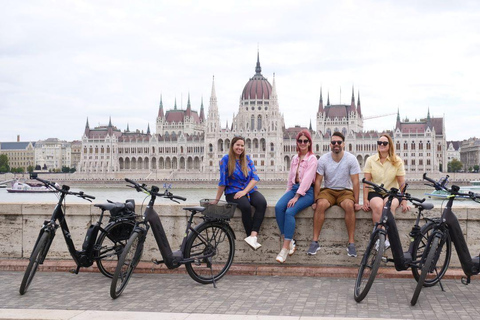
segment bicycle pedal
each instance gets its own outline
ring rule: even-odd
[[[152,259],[152,263],[156,264],[154,265],[159,265],[164,263],[164,260],[159,260],[161,261],[154,259]]]
[[[70,268],[69,273],[73,274],[77,274],[79,273],[75,270],[77,269],[71,269]]]

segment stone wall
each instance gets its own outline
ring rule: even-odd
[[[297,242],[297,252],[286,260],[286,264],[334,266],[358,266],[372,228],[371,214],[363,211],[357,212],[355,240],[359,257],[353,258],[346,256],[347,235],[343,217],[344,213],[340,207],[334,206],[327,211],[327,218],[320,236],[321,249],[316,256],[307,256],[306,251],[312,238],[313,210],[309,208],[298,214],[295,238]],[[28,259],[43,221],[49,218],[54,206],[50,204],[17,204],[13,203],[0,205],[0,258],[15,259]],[[237,237],[236,243],[235,263],[244,263],[277,264],[275,258],[281,247],[280,236],[275,218],[274,207],[269,207],[259,235],[259,241],[263,246],[255,252],[243,241],[245,235],[238,210],[230,223]],[[75,245],[80,249],[88,226],[97,220],[101,210],[90,204],[72,204],[67,207],[67,220]],[[156,205],[156,210],[160,215],[173,249],[177,249],[181,243],[187,217],[186,212],[181,208],[186,205]],[[480,219],[479,208],[455,208],[465,235],[471,254],[478,254],[480,247]],[[396,219],[403,245],[406,251],[409,243],[409,232],[415,220],[415,209],[407,213],[396,212]],[[62,234],[59,230],[46,259],[71,259]],[[143,260],[148,261],[153,258],[161,259],[153,235],[149,234]],[[440,216],[440,209],[435,207],[427,216]],[[460,266],[455,251],[452,256],[452,266]],[[136,212],[140,213],[141,208],[137,205]]]

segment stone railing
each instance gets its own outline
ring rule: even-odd
[[[355,239],[358,253],[357,259],[346,256],[347,236],[343,210],[335,205],[327,211],[325,223],[320,236],[321,249],[316,256],[307,256],[306,251],[312,238],[313,211],[310,207],[297,215],[297,223],[295,235],[297,242],[297,252],[292,256],[287,258],[286,264],[328,266],[358,266],[372,228],[371,214],[363,211],[357,212]],[[43,221],[49,218],[53,209],[53,204],[17,204],[13,203],[0,205],[0,259],[27,259],[30,254]],[[237,236],[236,242],[235,263],[254,264],[277,264],[275,258],[281,248],[280,235],[275,218],[274,207],[269,207],[258,238],[263,247],[254,252],[243,240],[245,236],[238,209],[230,223]],[[97,220],[100,210],[90,204],[72,204],[67,207],[67,220],[73,240],[77,248],[81,248],[87,227]],[[157,205],[156,210],[160,215],[173,249],[177,249],[181,243],[187,217],[182,205]],[[478,254],[480,247],[480,219],[479,208],[464,207],[455,209],[466,238],[471,254]],[[406,251],[409,241],[408,234],[416,217],[413,208],[411,212],[406,213],[396,212],[396,220],[403,245]],[[70,259],[69,253],[60,230],[59,230],[46,259]],[[153,235],[149,235],[142,260],[162,259],[156,246]],[[455,251],[452,255],[451,266],[460,266]],[[440,209],[436,208],[428,213],[429,216],[440,216]],[[140,205],[135,210],[140,215]]]

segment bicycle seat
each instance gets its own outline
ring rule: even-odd
[[[117,207],[121,206],[123,209],[124,205],[123,203],[105,203],[103,204],[94,204],[94,206],[99,208],[103,210],[110,210]]]
[[[424,202],[425,203],[412,202],[414,206],[422,210],[430,210],[434,208],[434,205],[432,203]]]
[[[191,207],[184,207],[183,210],[193,211],[202,212],[206,209],[205,207],[201,206],[195,206]]]

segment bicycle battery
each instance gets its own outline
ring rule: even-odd
[[[96,225],[90,225],[90,226],[87,231],[82,248],[84,252],[91,252],[93,248],[98,234],[99,228],[99,226],[95,224]]]

